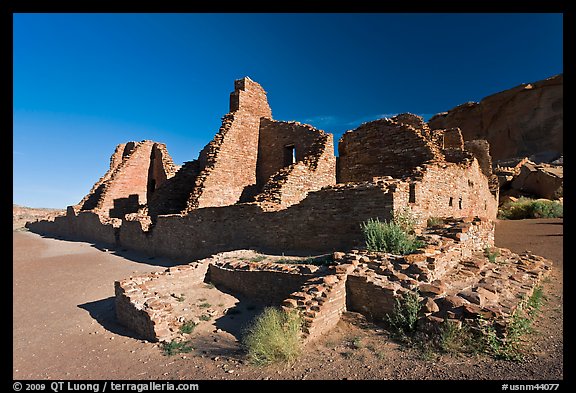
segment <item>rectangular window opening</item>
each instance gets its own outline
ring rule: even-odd
[[[295,145],[287,145],[285,146],[284,147],[284,167],[294,164],[296,161],[296,152]]]

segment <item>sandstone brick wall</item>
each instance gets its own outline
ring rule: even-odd
[[[115,289],[115,310],[118,321],[123,325],[138,333],[141,337],[153,341],[161,340],[169,342],[177,333],[182,322],[172,311],[172,306],[169,301],[171,294],[168,290],[170,280],[174,277],[188,282],[189,287],[203,282],[208,268],[206,261],[200,261],[184,265],[172,267],[163,272],[157,272],[121,280],[114,283]]]
[[[311,341],[318,338],[323,334],[329,332],[338,322],[343,312],[346,311],[346,274],[333,274],[309,279],[304,285],[282,302],[282,306],[285,311],[298,310],[303,318],[303,333],[305,341]]]
[[[118,145],[111,159],[110,169],[94,186],[89,194],[76,206],[76,210],[88,211],[92,210],[105,216],[121,218],[126,214],[134,213],[146,205],[148,199],[166,180],[174,175],[175,167],[168,153],[164,144],[150,141],[130,142]]]
[[[408,123],[410,118],[414,124],[418,124],[417,116],[405,114],[400,117],[396,116],[390,119],[381,119],[366,123],[352,131],[347,131],[340,140],[338,145],[339,157],[338,182],[347,182],[370,181],[374,177],[390,176],[395,177],[407,176],[418,166],[435,159],[443,159],[442,155],[438,148],[429,138],[429,132],[417,129]]]
[[[283,210],[267,212],[255,203],[193,210],[184,216],[159,216],[156,225],[147,232],[143,232],[138,222],[124,221],[120,230],[119,241],[123,246],[154,255],[189,258],[202,258],[218,252],[244,248],[279,254],[298,253],[302,255],[324,252],[329,252],[362,244],[361,223],[369,218],[378,217],[382,220],[390,218],[392,209],[392,195],[386,183],[376,184],[338,185],[310,193],[304,200]]]
[[[194,160],[185,163],[172,177],[168,179],[157,189],[148,202],[148,213],[154,221],[158,215],[177,214],[186,210],[188,201],[194,188],[197,177],[200,171],[198,160]]]
[[[252,298],[264,304],[277,306],[293,292],[297,291],[312,275],[312,272],[304,274],[293,270],[292,266],[273,266],[274,264],[269,264],[271,268],[265,266],[259,266],[255,263],[251,266],[249,264],[236,262],[229,265],[219,264],[210,264],[208,272],[208,280],[217,287]]]
[[[417,171],[413,179],[400,183],[394,195],[394,210],[400,210],[405,207],[409,207],[417,218],[424,224],[428,217],[458,217],[477,216],[496,219],[498,200],[490,191],[486,177],[480,169],[477,160],[473,159],[469,162],[464,164],[446,163],[434,163],[422,166],[421,170]]]
[[[199,161],[201,171],[197,177],[193,191],[189,198],[187,210],[205,207],[224,206],[238,202],[246,187],[256,184],[256,166],[258,151],[259,130],[261,117],[272,117],[270,108],[267,102],[266,93],[259,84],[246,77],[235,82],[235,90],[231,95],[230,113],[223,118],[222,126],[212,141],[200,152]]]
[[[325,186],[336,184],[335,162],[336,160],[333,153],[333,136],[310,126],[295,122],[279,122],[263,118],[261,122],[260,131],[257,177],[263,191],[254,198],[260,202],[267,202],[263,205],[270,210],[287,207],[300,201],[305,198],[308,192],[318,190]],[[295,162],[288,164],[292,158],[292,148],[295,149]],[[287,145],[292,147],[287,149]]]
[[[480,167],[485,176],[489,178],[493,175],[492,166],[492,159],[490,153],[490,146],[487,140],[479,139],[477,140],[470,140],[464,142],[464,148],[468,151],[473,154],[478,161]]]
[[[116,243],[121,220],[114,218],[107,218],[90,211],[81,211],[77,213],[71,205],[67,210],[67,215],[56,217],[52,220],[45,220],[28,223],[26,225],[31,231],[52,236],[57,236],[72,240],[84,241],[94,243],[102,243],[112,245]]]

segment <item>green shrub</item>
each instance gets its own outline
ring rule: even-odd
[[[276,308],[268,307],[260,314],[248,328],[243,337],[243,344],[246,350],[250,362],[257,365],[264,365],[277,362],[290,361],[296,359],[300,352],[301,348],[301,344],[300,340],[302,320],[297,312],[292,312],[288,313]]]
[[[164,354],[168,356],[175,355],[181,353],[188,353],[194,350],[193,349],[188,341],[181,342],[177,341],[172,341],[168,343],[162,343],[162,347]]]
[[[489,262],[494,263],[496,263],[497,258],[500,254],[499,255],[499,250],[496,248],[491,249],[490,247],[486,246],[485,251],[485,255],[489,261]]]
[[[192,332],[196,326],[196,323],[195,323],[191,321],[186,321],[180,328],[180,332],[187,334],[192,333]]]
[[[521,197],[517,201],[504,204],[499,210],[498,218],[503,219],[513,219],[546,218],[556,218],[563,217],[563,205],[556,201],[547,200],[541,199],[537,200]]]
[[[418,316],[421,306],[417,292],[408,291],[403,294],[402,297],[396,298],[396,302],[393,310],[391,314],[386,315],[386,321],[388,322],[391,333],[397,338],[403,339],[407,339],[416,331]]]
[[[403,255],[412,253],[424,244],[412,234],[407,233],[401,226],[394,222],[381,222],[377,219],[370,219],[366,222],[362,222],[362,230],[365,238],[366,246],[369,251],[379,251]]]
[[[518,361],[523,359],[524,336],[532,331],[532,322],[540,310],[544,297],[542,287],[536,287],[531,296],[520,304],[512,316],[510,321],[506,329],[505,335],[501,337],[497,334],[493,325],[489,324],[485,325],[482,329],[484,339],[485,351],[495,358],[509,360]]]

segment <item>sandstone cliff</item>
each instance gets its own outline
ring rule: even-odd
[[[533,155],[555,159],[563,153],[563,75],[561,74],[550,78],[529,84],[524,84],[484,98],[479,103],[471,102],[460,105],[447,112],[440,113],[432,117],[429,121],[431,130],[459,127],[465,140],[486,139],[490,144],[490,154],[495,161],[514,157],[533,156]]]

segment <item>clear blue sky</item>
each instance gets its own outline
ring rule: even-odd
[[[335,134],[336,142],[343,132],[366,121],[403,112],[418,113],[426,118],[468,101],[477,101],[490,94],[528,82],[540,80],[563,72],[562,14],[14,14],[14,62],[13,125],[14,203],[35,207],[63,207],[77,203],[108,169],[110,156],[118,143],[148,139],[164,142],[177,165],[193,159],[219,129],[221,118],[227,111],[234,80],[246,76],[260,83],[268,93],[274,119],[305,122]]]

